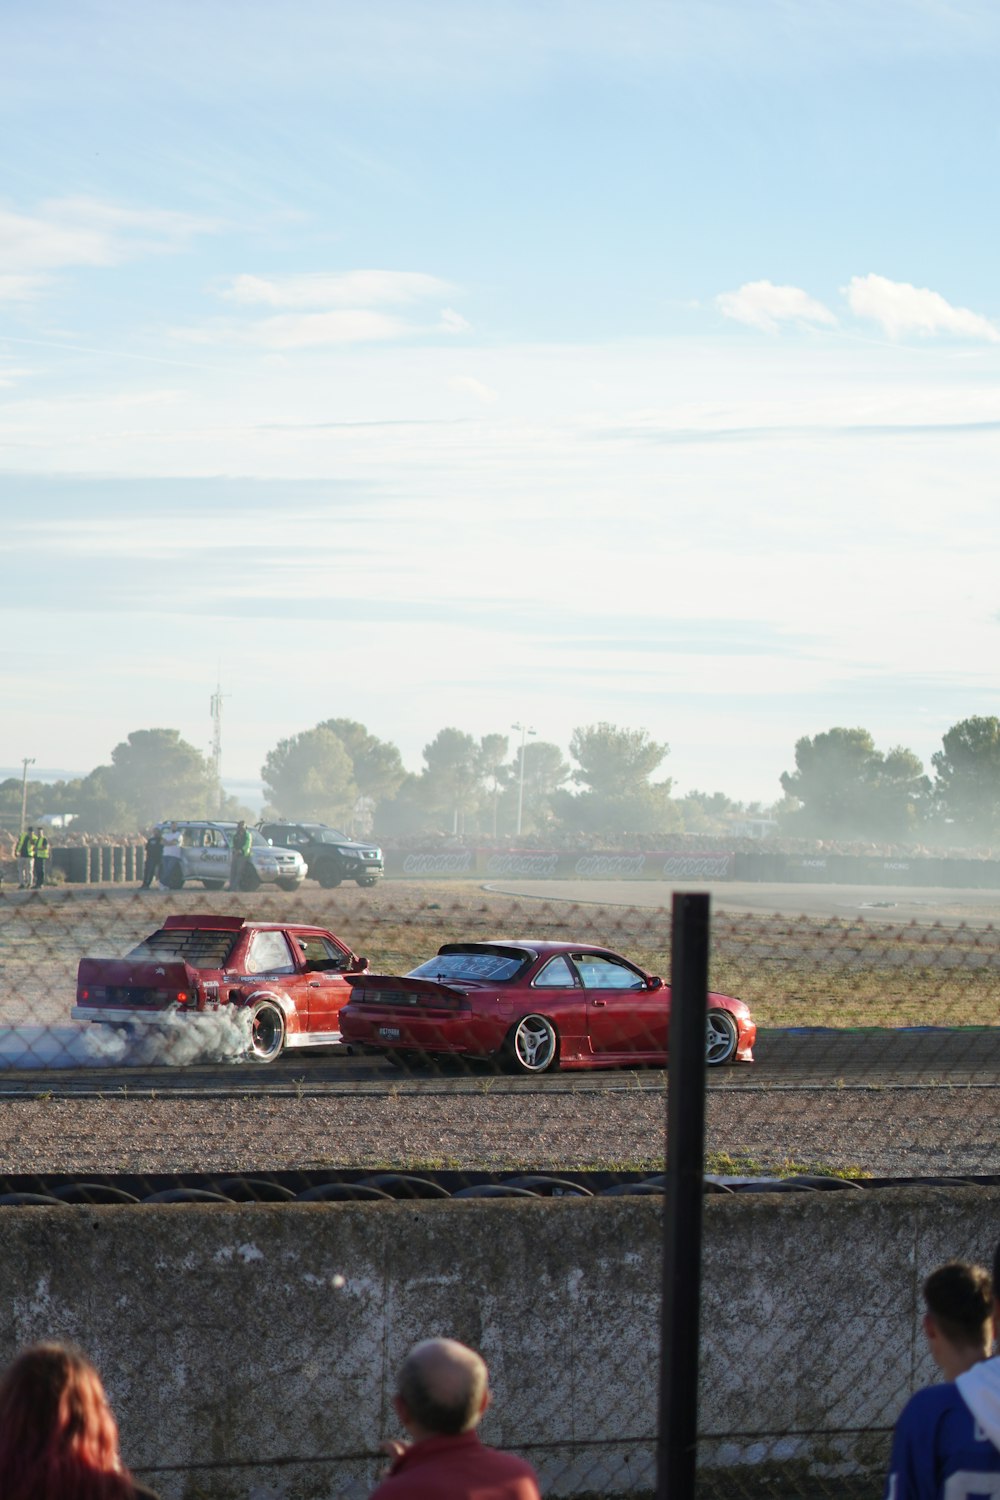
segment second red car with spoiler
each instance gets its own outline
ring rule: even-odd
[[[350,975],[351,999],[339,1014],[343,1039],[354,1051],[376,1053],[396,1062],[451,1056],[498,1061],[517,1073],[540,1074],[559,1067],[579,1069],[642,1064],[666,1064],[671,988],[612,950],[580,943],[505,939],[492,942],[450,943],[406,976]],[[708,996],[706,1056],[710,1065],[751,1060],[757,1030],[747,1006],[739,999],[713,993]]]

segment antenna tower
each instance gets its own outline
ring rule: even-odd
[[[221,809],[224,796],[221,779],[222,753],[222,723],[223,701],[224,696],[221,687],[221,683],[217,681],[216,691],[211,695],[210,707],[213,726],[212,753],[213,770],[218,791],[219,805]]]

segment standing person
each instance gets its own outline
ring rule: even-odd
[[[412,1441],[391,1440],[382,1446],[392,1459],[390,1471],[372,1493],[371,1500],[471,1500],[475,1496],[489,1496],[489,1500],[540,1500],[539,1481],[534,1469],[519,1457],[483,1445],[475,1430],[491,1401],[487,1368],[479,1353],[454,1340],[437,1338],[420,1342],[409,1352],[399,1372],[393,1407]]]
[[[46,883],[46,867],[51,851],[50,843],[44,831],[40,828],[35,836],[35,842],[33,859],[34,877],[34,889],[41,889]]]
[[[5,1500],[52,1500],[66,1496],[76,1500],[157,1500],[152,1492],[136,1484],[120,1459],[118,1430],[98,1372],[80,1350],[57,1343],[41,1343],[23,1350],[0,1379],[0,1492]]]
[[[159,880],[160,888],[177,889],[183,884],[182,873],[179,863],[181,856],[181,834],[175,822],[169,822],[163,827]]]
[[[28,827],[19,837],[15,846],[15,855],[17,862],[19,889],[29,889],[33,883],[35,840],[35,832],[33,827]]]
[[[252,834],[241,819],[237,824],[233,837],[231,851],[231,863],[228,890],[238,890],[242,888],[242,877],[250,856],[252,845]]]
[[[918,1391],[908,1402],[896,1424],[885,1500],[945,1500],[946,1495],[1000,1494],[1000,1360],[988,1358],[993,1345],[993,1320],[1000,1312],[993,1288],[1000,1283],[1000,1246],[994,1266],[993,1287],[986,1269],[966,1262],[950,1262],[933,1272],[924,1285],[926,1309],[923,1324],[931,1354],[947,1382]]]
[[[144,868],[141,889],[149,889],[154,879],[159,876],[163,851],[163,837],[159,827],[154,826],[148,835],[145,843]]]

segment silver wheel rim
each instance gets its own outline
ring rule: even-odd
[[[263,1060],[271,1060],[280,1053],[284,1032],[283,1020],[275,1007],[266,1004],[253,1017],[251,1025],[251,1051],[256,1058]]]
[[[521,1020],[516,1029],[514,1039],[514,1048],[518,1062],[527,1072],[544,1071],[551,1063],[555,1055],[556,1039],[554,1030],[550,1023],[543,1018],[534,1015]]]
[[[706,1056],[708,1065],[718,1065],[727,1062],[736,1051],[738,1040],[735,1025],[728,1017],[717,1014],[710,1014],[707,1019],[707,1051]]]

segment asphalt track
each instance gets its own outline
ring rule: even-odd
[[[853,1031],[814,1029],[763,1032],[758,1039],[755,1064],[708,1071],[710,1089],[941,1087],[969,1086],[1000,1088],[1000,1028]],[[406,1076],[378,1059],[348,1057],[329,1051],[291,1053],[265,1069],[248,1063],[193,1063],[183,1067],[132,1065],[87,1066],[67,1041],[63,1064],[39,1057],[35,1069],[23,1069],[0,1048],[0,1097],[49,1092],[60,1096],[105,1095],[151,1091],[169,1095],[247,1097],[341,1093],[383,1093],[401,1088],[452,1093],[484,1089],[484,1074],[422,1072]],[[827,885],[587,880],[490,882],[489,891],[542,902],[668,910],[674,891],[709,890],[715,912],[879,924],[985,928],[1000,927],[1000,893],[988,890]],[[541,1078],[488,1077],[491,1090],[555,1092],[663,1088],[667,1076],[659,1069],[559,1073]],[[24,1054],[25,1027],[10,1032]]]
[[[266,1068],[250,1063],[195,1063],[180,1067],[138,1065],[44,1067],[32,1070],[0,1067],[0,1098],[42,1094],[107,1097],[155,1092],[159,1097],[207,1096],[241,1098],[276,1096],[313,1097],[334,1094],[394,1094],[403,1089],[432,1094],[499,1092],[559,1094],[665,1088],[667,1071],[653,1068],[558,1072],[540,1077],[513,1077],[478,1068],[469,1071],[457,1063],[442,1069],[425,1068],[406,1074],[379,1059],[348,1056],[332,1050],[287,1054]],[[755,1062],[708,1070],[709,1090],[760,1090],[796,1088],[1000,1087],[1000,1028],[838,1031],[819,1029],[760,1032]]]
[[[519,881],[491,881],[486,889],[518,898],[583,905],[593,904],[654,909],[669,909],[673,892],[708,891],[713,911],[788,917],[803,916],[821,920],[859,920],[870,923],[1000,927],[1000,891],[966,888],[866,886],[716,882],[680,882],[635,880]]]

